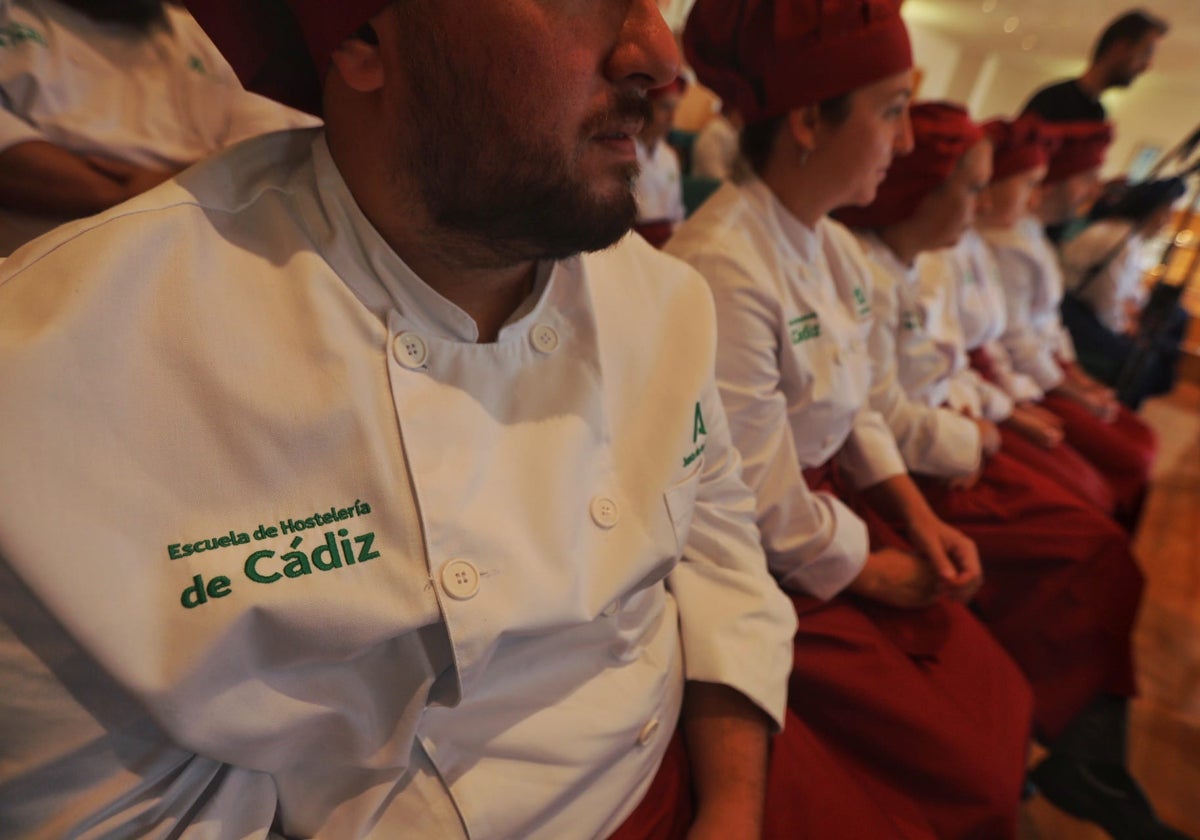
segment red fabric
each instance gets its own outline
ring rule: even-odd
[[[1150,473],[1157,450],[1157,439],[1153,430],[1125,407],[1120,408],[1115,423],[1106,423],[1077,402],[1061,396],[1047,395],[1041,405],[1063,419],[1066,440],[1101,472],[1113,488],[1116,496],[1118,521],[1131,531],[1137,526],[1148,492]]]
[[[1049,167],[1044,183],[1051,184],[1063,181],[1073,176],[1102,166],[1113,137],[1111,124],[1104,122],[1069,122],[1065,123],[1045,123],[1046,128],[1057,141],[1057,148],[1050,154]]]
[[[749,125],[852,91],[912,67],[912,53],[907,31],[899,13],[900,0],[698,0],[689,16],[683,36],[684,54],[700,81],[741,114]]]
[[[1018,432],[1001,426],[1002,451],[1039,474],[1053,480],[1061,487],[1076,495],[1107,516],[1115,516],[1117,512],[1115,492],[1111,484],[1093,464],[1065,441],[1050,449],[1044,448]]]
[[[1051,450],[1046,450],[1014,431],[1001,426],[1002,450],[1086,501],[1097,509],[1128,527],[1129,503],[1119,504],[1116,490],[1109,478],[1090,460],[1066,440]],[[996,378],[991,358],[983,348],[977,348],[969,353],[970,366],[988,381],[995,382]],[[1140,493],[1145,494],[1144,475]]]
[[[611,836],[609,840],[684,840],[694,816],[688,760],[682,737],[677,730],[671,741],[650,787],[634,811]]]
[[[841,208],[834,213],[835,218],[852,228],[862,229],[887,227],[910,217],[924,198],[946,181],[964,155],[984,137],[982,131],[970,118],[965,108],[952,103],[940,102],[925,102],[913,105],[910,111],[914,145],[913,151],[893,161],[871,204],[866,206]]]
[[[919,610],[902,610],[844,594],[826,603],[806,595],[791,595],[798,619],[788,706],[821,737],[892,817],[902,824],[926,827],[940,837],[1013,837],[1031,727],[1032,700],[1029,687],[1014,664],[978,620],[962,605],[946,603]],[[871,525],[872,546],[912,550],[893,528],[875,517]],[[839,476],[827,465],[804,471],[811,489],[841,494]]]
[[[1144,580],[1130,552],[1127,534],[1113,521],[1049,479],[1002,453],[990,457],[978,482],[969,490],[951,490],[942,480],[916,479],[937,515],[975,540],[985,569],[985,583],[972,606],[1018,664],[1034,689],[1036,730],[1049,741],[1100,692],[1129,696],[1136,692],[1130,637]],[[878,518],[871,510],[863,515]]]
[[[1036,114],[1028,113],[1013,121],[997,119],[984,124],[983,131],[993,145],[993,166],[992,181],[998,181],[1046,165],[1058,142],[1043,126],[1043,122]]]
[[[881,800],[877,788],[866,785],[853,769],[849,768],[802,722],[788,711],[783,731],[772,740],[763,836],[764,840],[797,840],[801,838],[849,840],[936,840],[938,836],[914,814],[915,823],[887,812],[886,793]],[[682,738],[677,731],[646,797],[608,840],[684,840],[694,816],[687,757]]]
[[[320,110],[320,81],[327,69],[334,49],[387,4],[386,0],[340,0],[336,3],[319,0],[186,0],[186,6],[232,66],[246,88],[293,106],[315,113]],[[305,55],[312,61],[305,66]]]
[[[671,220],[663,219],[664,220],[640,221],[634,225],[634,230],[653,246],[660,249],[664,246],[673,234],[674,228]]]

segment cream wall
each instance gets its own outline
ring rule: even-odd
[[[1003,53],[981,51],[919,21],[908,20],[916,63],[925,75],[919,95],[923,99],[943,98],[965,103],[977,119],[1014,115],[1033,91],[1047,83],[1080,74],[1084,68],[1084,59],[1066,60],[1019,52]],[[1116,137],[1103,173],[1108,177],[1125,173],[1139,147],[1148,144],[1167,150],[1189,134],[1200,122],[1200,80],[1156,74],[1152,69],[1125,91],[1108,91],[1102,99],[1116,128]]]

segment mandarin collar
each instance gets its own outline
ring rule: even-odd
[[[476,343],[479,337],[478,327],[468,313],[438,293],[409,268],[362,212],[331,156],[322,131],[314,140],[312,150],[312,170],[316,190],[295,190],[295,195],[319,251],[355,296],[383,323],[387,323],[389,311],[395,310],[414,328],[451,340]],[[547,305],[555,287],[569,287],[575,284],[555,280],[562,272],[579,261],[577,257],[561,262],[542,262],[537,265],[533,292],[502,327],[497,341],[502,342],[512,333],[521,331],[525,322],[534,318]]]
[[[813,264],[819,258],[823,245],[825,219],[821,220],[816,227],[810,228],[794,216],[779,200],[771,189],[758,176],[750,175],[741,184],[744,193],[778,234],[776,238],[795,259],[806,264]]]

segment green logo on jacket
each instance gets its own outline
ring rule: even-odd
[[[706,444],[700,442],[700,438],[708,436],[702,412],[701,404],[697,401],[695,405],[693,421],[693,438],[692,443],[695,447],[689,454],[684,457],[683,462],[684,467],[690,466],[704,452]]]
[[[14,22],[0,27],[0,47],[15,46],[27,42],[36,43],[42,46],[49,46],[42,34],[27,26],[19,23]]]
[[[788,323],[789,335],[793,345],[797,345],[803,342],[817,338],[822,334],[817,313],[810,313],[803,316],[791,319]]]

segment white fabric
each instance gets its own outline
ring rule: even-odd
[[[706,123],[695,139],[692,155],[692,173],[698,176],[728,180],[733,175],[735,162],[739,155],[739,140],[737,131],[724,116],[716,114]]]
[[[43,140],[81,155],[98,154],[150,169],[175,171],[245,138],[275,130],[318,124],[316,119],[244,90],[226,61],[188,13],[174,4],[166,4],[166,24],[144,35],[128,27],[99,22],[57,0],[0,0],[0,151],[22,142]],[[0,254],[6,254],[63,220],[2,211],[0,215]]]
[[[1130,308],[1139,309],[1145,304],[1146,294],[1143,279],[1147,267],[1144,255],[1145,240],[1140,234],[1132,233],[1132,226],[1127,220],[1101,220],[1090,225],[1059,249],[1066,289],[1074,293],[1089,270],[1107,260],[1105,266],[1078,294],[1079,298],[1090,307],[1100,322],[1112,332],[1125,333],[1130,327]]]
[[[856,577],[866,560],[868,542],[864,523],[832,494],[810,492],[801,471],[837,457],[855,485],[862,488],[907,471],[885,421],[867,406],[873,370],[865,345],[871,322],[868,277],[856,246],[844,228],[826,219],[810,230],[788,213],[763,183],[753,179],[743,184],[726,183],[681,227],[666,249],[695,266],[708,279],[716,302],[719,341],[717,369],[721,394],[730,418],[734,440],[744,459],[744,475],[757,497],[758,521],[771,569],[784,585],[828,600]]]
[[[731,685],[781,721],[795,614],[768,574],[713,377],[715,334],[711,297],[696,273],[631,236],[609,250],[544,268],[533,305],[516,314],[493,344],[475,344],[475,322],[416,278],[360,213],[317,132],[275,133],[249,142],[106,214],[67,225],[21,250],[0,273],[0,613],[11,630],[0,639],[0,807],[6,831],[20,837],[102,836],[266,837],[273,822],[290,837],[444,837],[460,819],[471,837],[592,838],[613,830],[635,805],[650,782],[676,723],[684,678]],[[347,549],[358,562],[320,571]]]
[[[942,407],[949,397],[949,381],[955,365],[955,350],[927,329],[927,316],[920,306],[917,269],[900,264],[890,250],[872,235],[861,235],[858,240],[873,274],[872,304],[874,315],[869,348],[877,372],[870,403],[888,422],[910,471],[948,479],[968,475],[980,467],[982,453],[979,429],[973,421],[954,410]]]
[[[678,157],[673,148],[664,141],[660,141],[652,152],[646,149],[639,138],[636,142],[639,173],[635,183],[634,193],[637,202],[639,222],[668,221],[675,225],[683,221],[685,214],[682,194],[681,171]]]
[[[918,371],[923,378],[909,394],[925,393],[934,405],[945,404],[959,412],[997,422],[1007,419],[1013,411],[1013,401],[1001,388],[988,382],[971,367],[968,356],[970,346],[966,337],[964,312],[967,299],[978,305],[980,297],[986,294],[962,243],[954,247],[921,254],[917,261],[916,299],[913,303],[916,319],[925,325],[922,333],[908,334],[914,352],[908,360],[901,362],[901,369],[909,369],[909,376]],[[950,359],[949,375],[945,387],[948,392],[938,401],[934,395],[941,392],[937,377],[945,376],[941,359]],[[974,330],[979,331],[981,318],[977,316],[971,325]],[[931,354],[923,357],[921,350]]]
[[[1014,370],[1011,358],[1001,340],[1007,329],[1007,305],[999,268],[989,246],[977,230],[969,229],[950,253],[960,273],[958,311],[966,347],[970,352],[980,348],[990,363],[996,386],[1014,402],[1038,401],[1044,396],[1044,392],[1031,377]]]
[[[1000,273],[1006,300],[1006,330],[1001,339],[1016,371],[1030,376],[1043,391],[1050,391],[1061,383],[1064,375],[1059,362],[1075,361],[1073,346],[1062,324],[1059,309],[1063,293],[1063,280],[1057,257],[1037,218],[1027,215],[1011,229],[983,229],[981,233],[991,248]]]

